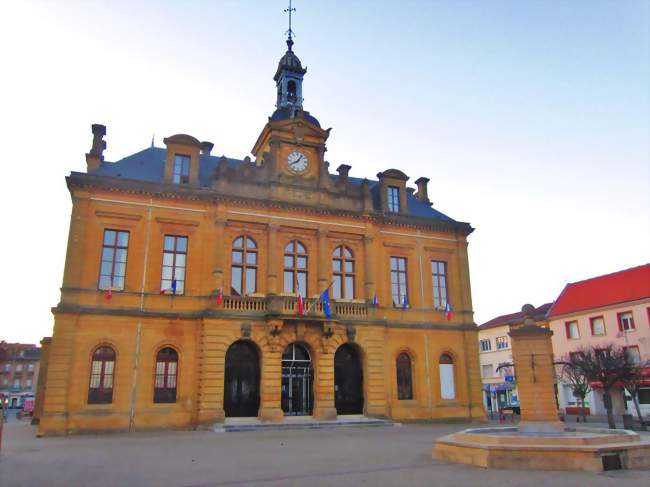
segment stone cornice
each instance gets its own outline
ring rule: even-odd
[[[147,318],[197,320],[208,318],[219,319],[230,319],[238,321],[247,320],[253,320],[264,321],[268,319],[292,321],[329,322],[334,321],[343,324],[351,324],[359,326],[380,326],[388,328],[413,329],[424,329],[454,331],[465,332],[463,331],[477,332],[477,327],[475,323],[450,324],[443,322],[439,323],[395,322],[384,319],[341,319],[331,320],[315,316],[308,316],[301,318],[294,315],[277,315],[265,312],[230,312],[226,310],[220,310],[206,309],[194,311],[143,311],[138,308],[119,308],[113,309],[102,307],[87,306],[59,303],[56,307],[50,308],[54,315],[68,314],[113,316]]]
[[[211,188],[127,179],[73,172],[66,178],[67,186],[71,194],[77,189],[98,189],[127,194],[140,195],[166,199],[177,199],[213,203],[221,201],[250,205],[267,208],[304,211],[312,214],[345,216],[356,218],[360,217],[385,226],[410,227],[433,231],[456,232],[466,236],[472,233],[474,229],[469,223],[461,222],[450,222],[442,220],[384,213],[377,211],[354,211],[321,206],[302,205],[302,204],[222,194]]]

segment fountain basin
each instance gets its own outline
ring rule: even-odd
[[[600,472],[604,470],[646,468],[650,467],[650,439],[628,430],[615,430],[592,428],[566,428],[562,431],[548,432],[523,432],[514,426],[504,428],[471,428],[435,440],[432,457],[436,459],[488,468],[512,469],[563,470]]]

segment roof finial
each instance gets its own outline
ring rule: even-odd
[[[292,38],[295,34],[292,29],[292,12],[296,12],[296,9],[292,7],[292,0],[289,0],[289,4],[288,8],[283,11],[288,14],[289,18],[289,29],[285,33],[288,37],[287,41],[288,51],[292,51],[293,42]]]

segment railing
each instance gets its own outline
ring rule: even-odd
[[[223,309],[230,311],[242,311],[265,312],[267,309],[267,302],[265,298],[261,297],[250,297],[246,296],[242,297],[238,296],[223,296]]]
[[[333,317],[356,318],[366,318],[368,314],[366,303],[360,302],[338,302],[331,300],[330,307]],[[305,316],[311,316],[320,318],[325,317],[324,310],[324,306],[322,301],[316,298],[304,299],[304,311]],[[284,296],[282,310],[284,314],[297,314],[297,298],[292,296]]]

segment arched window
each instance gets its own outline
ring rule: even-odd
[[[178,368],[178,354],[173,348],[167,347],[160,350],[156,357],[155,381],[154,386],[154,403],[176,403],[177,374]]]
[[[235,296],[247,295],[256,292],[256,287],[258,259],[258,251],[257,246],[253,239],[247,236],[239,236],[233,242],[233,246],[231,256],[232,261],[231,274],[231,294]]]
[[[298,293],[304,296],[308,296],[307,279],[308,258],[305,246],[297,240],[293,240],[286,245],[284,253],[284,292],[291,293]]]
[[[287,85],[288,99],[290,101],[292,101],[296,99],[296,82],[292,80],[289,80]]]
[[[334,299],[354,299],[355,295],[355,268],[354,257],[351,251],[348,247],[342,245],[335,248],[332,261],[333,271],[333,281],[332,290]]]
[[[396,363],[398,394],[398,400],[408,400],[413,399],[412,378],[411,360],[410,357],[406,352],[403,352],[398,355]]]
[[[453,359],[450,355],[445,353],[440,356],[439,363],[440,384],[441,392],[441,399],[455,399],[455,392],[454,369]]]
[[[115,362],[115,352],[110,346],[103,346],[96,349],[93,354],[91,366],[88,399],[88,404],[112,404],[113,381]]]

